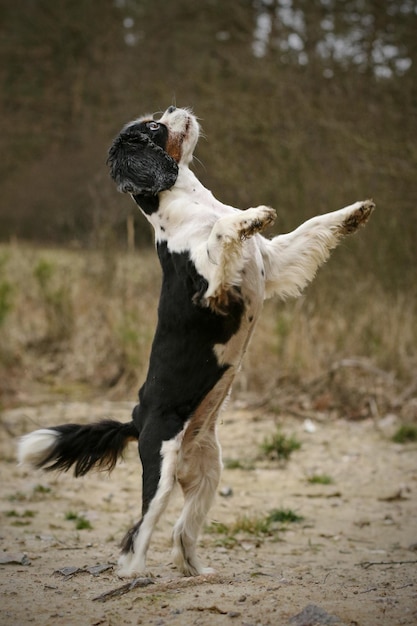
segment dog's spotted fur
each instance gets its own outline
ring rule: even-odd
[[[130,439],[138,439],[143,470],[142,517],[123,538],[119,575],[129,576],[146,572],[146,555],[154,527],[165,508],[175,483],[181,486],[184,496],[184,507],[173,534],[175,564],[186,576],[211,571],[202,567],[196,554],[197,537],[214,497],[220,479],[221,455],[216,433],[216,421],[247,347],[265,298],[274,295],[281,297],[298,296],[343,236],[354,231],[369,218],[375,204],[368,199],[334,212],[312,218],[291,233],[267,239],[260,234],[276,217],[272,208],[261,206],[243,211],[221,203],[201,183],[188,167],[200,132],[197,120],[189,110],[170,107],[157,122],[149,116],[129,123],[115,139],[109,153],[111,173],[120,190],[130,193],[155,230],[156,246],[163,274],[156,332],[151,352],[148,375],[139,392],[139,402],[134,409],[131,422],[123,425],[113,421],[86,426],[66,425],[35,431],[20,441],[20,459],[37,467],[68,470],[73,464],[77,474],[84,474],[94,467],[112,467]]]

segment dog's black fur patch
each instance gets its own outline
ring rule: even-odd
[[[124,128],[120,134],[115,138],[109,151],[107,163],[109,164],[111,175],[117,184],[119,191],[147,197],[156,197],[158,193],[170,188],[175,184],[178,174],[178,166],[176,162],[165,150],[168,136],[168,132],[165,125],[150,121],[133,123]],[[146,212],[152,212],[158,209],[158,204],[153,203],[151,207],[147,207]]]
[[[155,463],[161,460],[158,454],[162,441],[170,440],[177,435],[205,397],[228,369],[228,364],[219,365],[213,348],[217,344],[225,344],[239,329],[245,306],[241,299],[233,299],[227,316],[213,312],[210,308],[196,305],[193,301],[195,294],[201,292],[205,279],[197,273],[188,253],[171,253],[168,249],[166,242],[159,242],[157,249],[163,272],[163,280],[158,311],[158,323],[152,347],[147,378],[139,392],[139,403],[133,410],[132,418],[139,433],[139,449],[144,469],[143,478],[143,515],[156,492],[160,476],[160,467],[155,467]]]

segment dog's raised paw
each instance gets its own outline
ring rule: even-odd
[[[356,231],[360,225],[365,225],[369,218],[375,208],[375,204],[371,198],[362,202],[358,202],[357,206],[350,215],[346,218],[342,224],[341,228],[342,234],[350,234]]]
[[[239,235],[242,240],[246,239],[252,236],[256,233],[263,231],[266,227],[274,223],[276,216],[275,209],[262,205],[258,207],[247,209],[244,213],[244,218],[242,219],[240,224]]]

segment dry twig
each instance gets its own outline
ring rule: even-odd
[[[93,601],[104,602],[108,600],[125,594],[131,591],[136,588],[145,587],[149,585],[154,584],[153,580],[149,578],[135,578],[135,579],[121,586],[111,590],[103,593],[93,598]]]
[[[359,563],[359,564],[362,568],[367,569],[372,566],[379,565],[397,565],[412,564],[416,564],[417,560],[404,560],[400,561],[367,561]]]

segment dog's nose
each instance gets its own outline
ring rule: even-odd
[[[168,113],[172,113],[176,110],[176,106],[172,106],[174,105],[170,106],[167,110]]]

